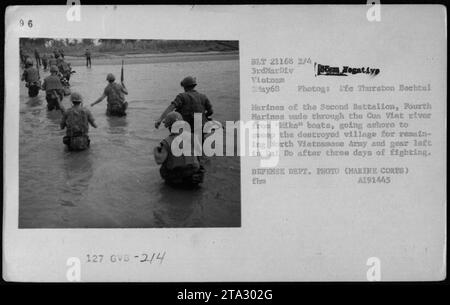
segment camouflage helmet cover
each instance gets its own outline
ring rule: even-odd
[[[167,128],[172,126],[176,121],[179,121],[183,119],[180,113],[176,112],[177,111],[173,111],[169,113],[168,113],[164,120],[164,124]]]
[[[78,92],[73,92],[70,97],[70,100],[73,102],[80,102],[80,103],[82,102],[82,98],[81,94],[77,93]]]
[[[106,78],[107,81],[114,81],[115,80],[115,76],[111,73],[108,73],[107,77]]]
[[[189,76],[185,77],[180,83],[182,87],[189,87],[197,85],[196,78],[191,76]]]

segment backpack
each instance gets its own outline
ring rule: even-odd
[[[108,96],[108,104],[111,104],[111,106],[116,105],[122,106],[125,100],[123,96],[122,90],[120,85],[115,83],[113,83],[109,85]]]
[[[88,118],[86,113],[83,109],[77,110],[72,110],[74,109],[70,110],[67,117],[67,121],[66,123],[68,127],[68,132],[69,132],[68,136],[72,137],[83,136],[86,134],[88,123]]]

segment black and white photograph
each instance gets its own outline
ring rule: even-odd
[[[266,285],[227,290],[227,283],[371,282],[433,282],[446,280],[447,222],[447,9],[441,5],[387,5],[378,1],[348,5],[86,5],[82,1],[49,6],[11,5],[5,11],[4,170],[3,241],[3,280],[10,282],[109,282],[176,283],[166,300],[188,302],[277,300],[282,293]],[[177,287],[177,282],[214,284],[203,290]]]
[[[175,156],[170,147],[178,133],[170,127],[177,121],[187,121],[194,133],[194,113],[202,114],[201,129],[207,121],[239,121],[239,41],[118,39],[52,38],[20,38],[20,77],[19,228],[163,228],[186,227],[241,227],[240,176],[240,156]],[[204,133],[199,135],[202,143],[209,134]]]

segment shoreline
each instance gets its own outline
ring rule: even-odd
[[[158,63],[177,62],[202,61],[227,60],[239,60],[239,51],[232,51],[228,52],[183,52],[159,54],[151,53],[129,54],[122,55],[106,54],[99,56],[91,57],[92,66],[99,65],[108,65],[121,64],[122,60],[124,60],[125,64]],[[84,56],[80,57],[66,55],[65,59],[72,67],[79,66],[85,66],[86,60]]]

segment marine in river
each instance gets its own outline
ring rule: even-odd
[[[196,147],[201,150],[201,145],[196,136],[191,136],[188,141],[181,141],[182,145],[188,144],[192,145],[190,150],[191,154],[176,156],[179,154],[174,154],[172,150],[172,143],[176,137],[181,136],[181,133],[172,129],[173,123],[184,120],[180,113],[172,111],[167,114],[164,119],[164,126],[169,129],[170,135],[160,142],[160,145],[154,148],[154,155],[156,163],[161,165],[160,170],[160,175],[165,181],[167,183],[174,186],[180,186],[193,187],[203,182],[204,174],[204,169],[200,162],[199,157],[194,154]],[[177,146],[181,149],[184,148]]]
[[[58,71],[58,77],[59,77],[64,89],[64,94],[65,96],[70,95],[71,91],[70,90],[70,84],[69,82],[71,73],[72,73],[70,65],[65,62],[64,60],[56,50],[54,61],[52,58],[51,61],[51,66],[53,66],[56,62],[55,66],[57,67]]]
[[[82,106],[82,98],[79,93],[73,92],[70,98],[73,106],[67,110],[62,109],[63,114],[62,119],[60,125],[61,129],[66,128],[66,135],[63,139],[63,143],[66,144],[69,150],[83,150],[87,149],[90,145],[90,140],[88,135],[89,129],[89,123],[92,127],[97,128],[95,121],[90,111]]]
[[[40,66],[41,64],[41,60],[40,55],[37,49],[34,49],[34,54],[36,62],[36,66]]]
[[[28,93],[29,97],[34,97],[38,95],[41,87],[40,77],[39,72],[37,68],[33,67],[33,62],[31,58],[27,58],[25,64],[25,68],[23,72],[21,80],[26,82],[26,86],[28,89]]]
[[[50,54],[49,56],[48,65],[49,67],[53,66],[57,66],[57,62],[58,63],[56,59],[53,54]]]
[[[155,127],[158,128],[168,113],[175,111],[179,112],[182,116],[183,120],[190,124],[191,132],[194,132],[194,113],[201,113],[202,117],[202,134],[203,132],[203,127],[206,122],[213,113],[212,106],[209,100],[205,95],[200,93],[195,90],[197,83],[196,78],[189,76],[183,79],[180,84],[184,88],[184,92],[177,95],[176,97],[166,109],[160,117],[155,123]]]
[[[59,57],[57,60],[57,64],[59,71],[61,74],[69,83],[71,75],[72,72],[70,64],[66,62],[63,58]]]
[[[53,52],[55,58],[58,58],[60,55],[59,51],[56,49],[54,49]]]
[[[48,67],[48,60],[49,58],[47,54],[45,52],[42,57],[42,63],[44,71],[46,71]]]
[[[91,104],[91,107],[99,103],[104,99],[107,98],[107,115],[118,116],[122,116],[126,115],[126,110],[128,106],[128,102],[125,101],[125,95],[129,94],[122,80],[121,84],[115,82],[115,76],[111,73],[109,73],[106,78],[108,84],[105,88],[103,93],[101,97],[97,99],[94,103]]]
[[[91,53],[89,49],[87,48],[85,52],[86,62],[86,67],[89,67],[90,69],[91,65]]]
[[[60,110],[60,102],[64,96],[64,88],[58,75],[58,68],[55,66],[50,66],[50,75],[44,79],[42,86],[42,90],[45,90],[46,92],[47,109],[50,111],[54,109],[56,110]]]

